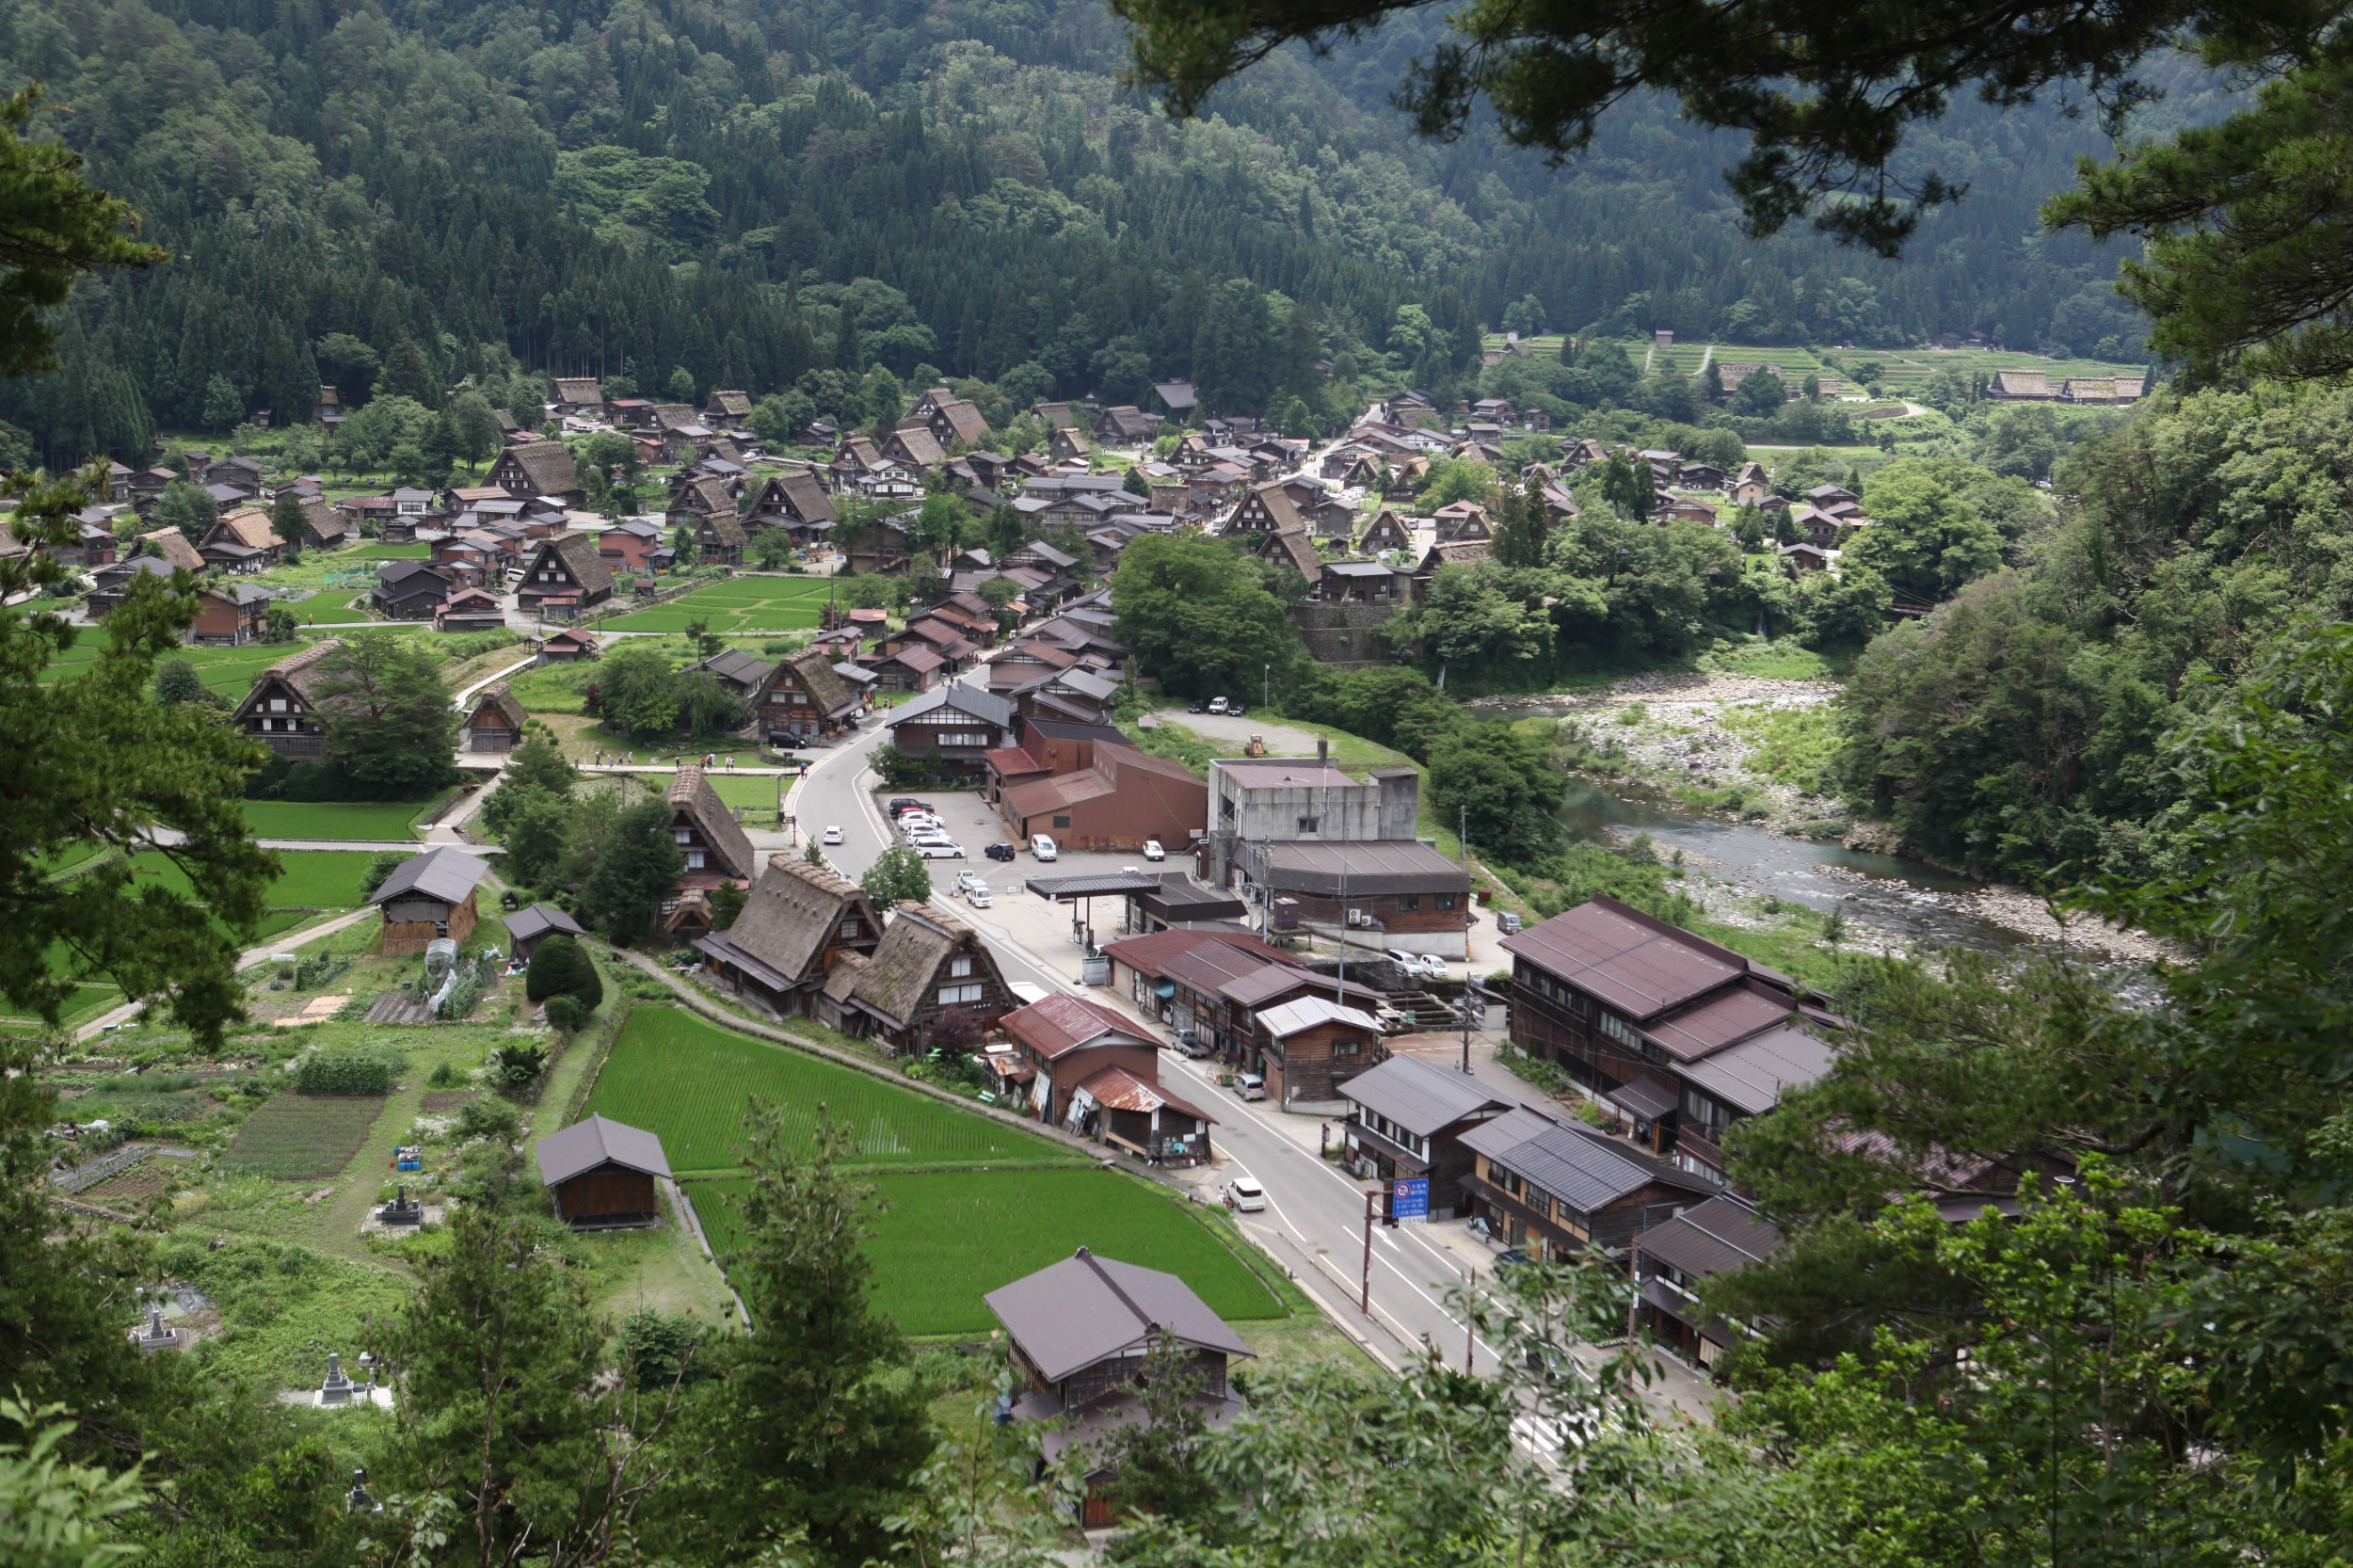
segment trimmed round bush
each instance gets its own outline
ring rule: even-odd
[[[603,994],[602,981],[591,955],[571,936],[558,933],[544,937],[535,951],[526,974],[526,996],[532,1001],[546,1001],[560,996],[578,999],[584,1015],[600,1003]]]
[[[576,1032],[586,1019],[587,1012],[577,997],[568,994],[560,994],[546,1000],[545,1007],[546,1016],[550,1024],[563,1033],[568,1035]]]

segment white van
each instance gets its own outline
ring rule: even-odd
[[[1031,838],[1031,849],[1034,858],[1043,862],[1055,861],[1058,857],[1058,848],[1053,839],[1047,835],[1039,834]]]

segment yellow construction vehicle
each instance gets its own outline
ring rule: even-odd
[[[1245,755],[1252,758],[1259,758],[1267,755],[1267,746],[1262,735],[1254,734],[1249,737],[1245,749]]]

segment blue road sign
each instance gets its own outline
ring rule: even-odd
[[[1394,1179],[1391,1184],[1391,1213],[1398,1222],[1426,1223],[1429,1211],[1430,1185],[1428,1176]]]

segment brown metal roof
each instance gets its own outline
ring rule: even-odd
[[[1644,1032],[1674,1055],[1687,1061],[1699,1058],[1789,1019],[1797,1010],[1792,997],[1756,980],[1744,979],[1728,989],[1707,998],[1686,1011],[1644,1025]]]
[[[1235,1355],[1252,1355],[1249,1347],[1177,1275],[1097,1256],[1083,1247],[1075,1256],[988,1293],[984,1299],[1023,1355],[1049,1383],[1122,1353],[1141,1354],[1156,1332],[1191,1346]]]
[[[1116,1065],[1100,1068],[1075,1085],[1107,1108],[1147,1113],[1165,1107],[1198,1121],[1213,1125],[1216,1118],[1170,1094],[1156,1083],[1139,1078]]]
[[[1151,1046],[1156,1042],[1138,1025],[1110,1007],[1086,998],[1061,992],[1005,1015],[1000,1023],[1010,1036],[1030,1047],[1049,1062],[1113,1035]]]
[[[539,1140],[534,1149],[544,1188],[550,1187],[607,1163],[665,1178],[672,1175],[657,1134],[595,1115]]]
[[[1599,897],[1505,939],[1499,945],[1519,958],[1597,997],[1638,1020],[1648,1020],[1729,984],[1751,969],[1747,959],[1607,897]]]

